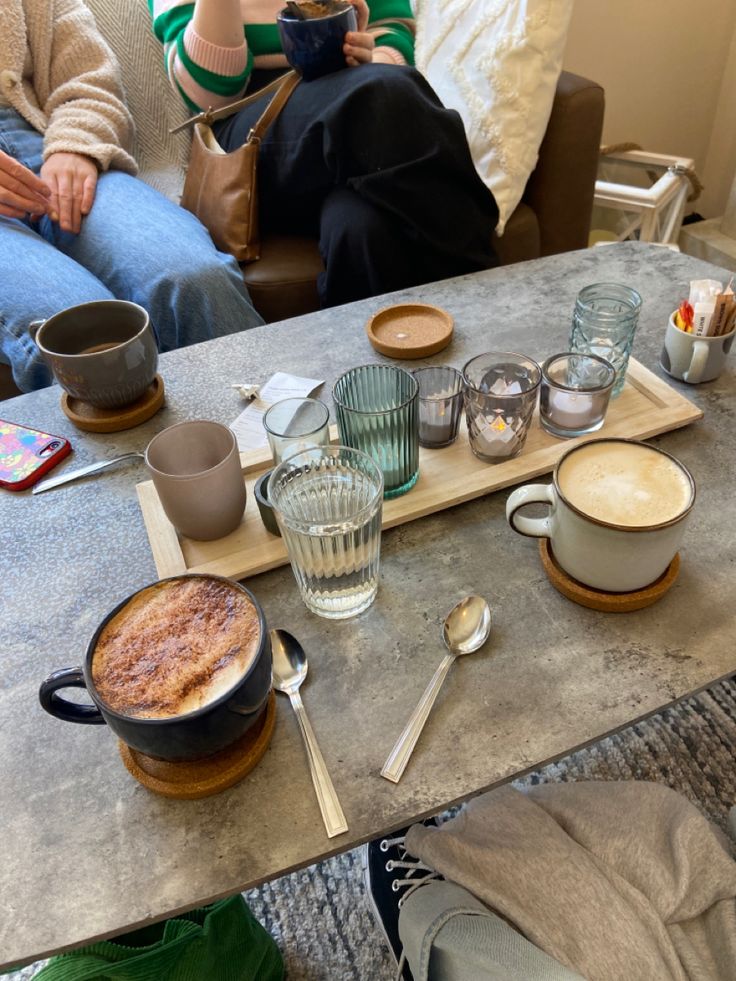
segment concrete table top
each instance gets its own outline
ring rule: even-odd
[[[380,595],[372,608],[353,621],[328,622],[305,611],[288,566],[248,580],[270,623],[298,636],[311,659],[304,702],[347,818],[350,832],[333,840],[325,836],[296,722],[286,699],[279,697],[275,733],[265,758],[241,784],[217,796],[193,802],[167,800],[149,793],[126,772],[108,728],[66,724],[44,713],[37,700],[38,685],[52,670],[80,664],[96,624],[120,599],[157,578],[134,487],[147,474],[137,462],[41,495],[0,493],[0,553],[2,560],[0,735],[2,846],[0,865],[0,967],[8,967],[127,930],[266,881],[425,816],[569,753],[736,671],[732,626],[736,581],[733,544],[735,387],[733,359],[719,380],[696,388],[670,381],[706,413],[702,421],[654,440],[692,469],[699,493],[682,552],[682,571],[670,594],[649,609],[625,615],[602,614],[576,606],[554,591],[541,569],[536,542],[518,537],[505,525],[505,490],[383,533]],[[666,249],[630,243],[569,254],[447,281],[258,329],[162,356],[167,404],[150,422],[123,434],[95,435],[77,432],[61,411],[57,386],[4,402],[2,417],[71,438],[75,451],[66,468],[144,448],[152,435],[179,419],[202,417],[231,423],[243,406],[231,382],[264,382],[276,369],[326,379],[325,400],[338,373],[357,363],[379,360],[363,333],[367,317],[388,303],[416,300],[437,304],[455,316],[453,345],[430,361],[458,365],[487,349],[522,351],[539,360],[566,347],[570,316],[577,290],[594,281],[620,281],[637,288],[644,300],[633,356],[662,377],[658,356],[669,314],[688,291],[690,278],[727,276],[722,270]],[[473,591],[488,597],[494,612],[493,634],[484,652],[454,665],[401,782],[394,786],[378,773],[443,653],[439,624],[456,600]]]

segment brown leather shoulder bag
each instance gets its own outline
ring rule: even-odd
[[[217,248],[230,253],[241,262],[255,261],[260,257],[258,216],[257,166],[261,141],[300,80],[297,72],[291,71],[253,94],[217,110],[210,109],[193,117],[171,131],[175,132],[193,124],[191,153],[180,204],[195,215],[208,230]],[[219,144],[212,129],[212,124],[255,102],[269,92],[274,93],[265,110],[249,132],[245,144],[227,153]]]

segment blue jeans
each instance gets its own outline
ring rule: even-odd
[[[93,207],[78,235],[63,232],[45,216],[37,222],[0,217],[0,359],[12,366],[15,383],[25,392],[50,384],[53,379],[26,329],[31,321],[48,317],[65,308],[91,300],[117,298],[136,302],[148,310],[162,352],[263,324],[263,320],[253,307],[235,259],[217,251],[204,227],[193,216],[138,179],[113,170],[100,175]],[[0,148],[38,174],[42,161],[43,138],[12,109],[0,108]]]

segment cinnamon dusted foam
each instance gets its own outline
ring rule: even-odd
[[[118,713],[139,718],[168,718],[189,713],[213,701],[232,688],[251,666],[259,650],[260,632],[258,612],[249,597],[234,584],[204,577],[183,577],[156,584],[139,592],[105,625],[98,638],[92,661],[92,676],[97,691],[106,704]]]

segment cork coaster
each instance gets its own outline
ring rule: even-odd
[[[95,407],[64,392],[61,398],[61,407],[65,414],[78,429],[98,433],[111,433],[130,429],[150,419],[163,405],[165,392],[162,378],[158,373],[149,387],[143,395],[133,403],[116,409],[107,409]]]
[[[271,739],[276,718],[275,697],[272,689],[261,719],[233,744],[213,756],[200,760],[180,762],[163,761],[148,756],[119,741],[119,751],[126,768],[137,780],[151,791],[170,798],[191,800],[211,796],[231,787],[240,781],[254,768],[264,755]]]
[[[426,357],[441,351],[449,344],[452,338],[454,325],[452,316],[441,308],[426,304],[400,304],[381,309],[371,317],[366,326],[366,332],[369,340],[374,349],[388,357],[411,360]]]
[[[539,551],[544,569],[551,583],[561,594],[580,605],[600,611],[621,613],[635,611],[651,605],[661,598],[670,588],[677,578],[680,567],[680,557],[677,553],[665,572],[653,583],[639,590],[621,593],[611,593],[585,586],[568,575],[555,561],[548,538],[539,540]]]

